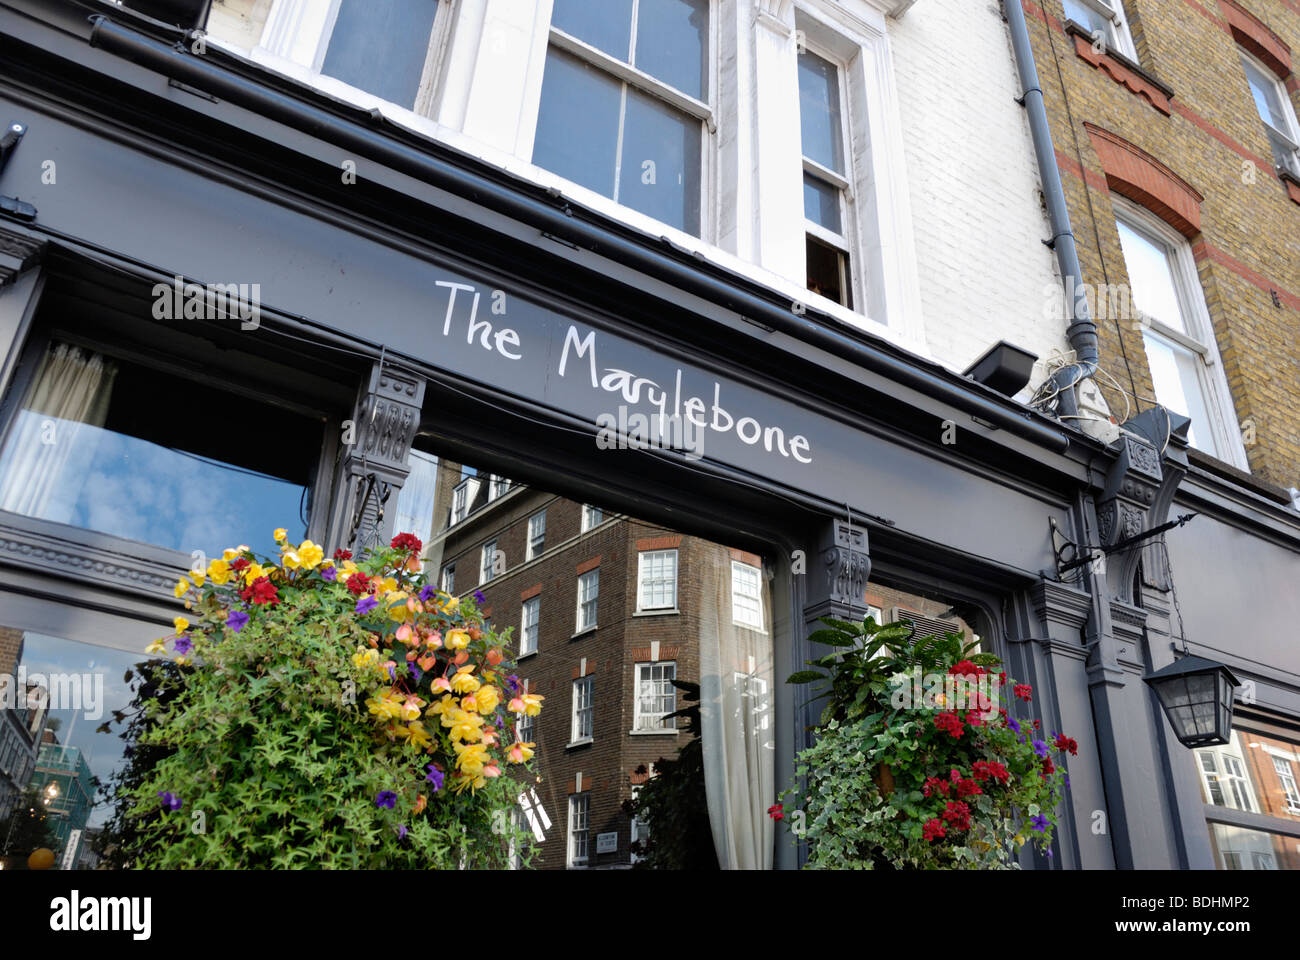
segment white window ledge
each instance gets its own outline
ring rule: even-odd
[[[676,729],[660,730],[634,730],[629,730],[629,735],[636,736],[677,736],[680,731]]]
[[[592,633],[598,629],[599,624],[593,624],[572,634],[570,639],[573,640],[577,639],[586,635]]]
[[[646,617],[680,615],[680,608],[670,608],[642,610],[638,610],[633,613],[633,616],[640,617]]]
[[[590,745],[595,742],[593,737],[587,737],[572,741],[571,741],[565,745],[565,749],[569,750],[584,746]]]

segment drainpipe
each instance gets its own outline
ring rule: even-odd
[[[1078,295],[1082,276],[1076,246],[1064,193],[1024,12],[1021,0],[1003,0],[1004,15],[1009,27],[1026,109],[1053,235],[1049,244],[1056,253],[1059,270],[1068,287],[1071,319],[1066,331],[1069,344],[1075,353],[1076,362],[1061,369],[1052,377],[1059,391],[1058,413],[1063,417],[1076,417],[1078,410],[1076,384],[1095,373],[1099,360],[1097,329],[1089,311],[1086,299]]]

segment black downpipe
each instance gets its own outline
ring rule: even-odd
[[[739,287],[624,238],[485,177],[366,129],[327,111],[262,86],[100,16],[94,16],[90,43],[177,81],[387,165],[396,170],[620,262],[934,398],[1036,444],[1062,453],[1069,446],[1069,437],[1029,413],[1010,410],[973,391],[966,390],[886,352],[783,309]]]
[[[1068,290],[1072,318],[1066,330],[1068,341],[1075,353],[1076,362],[1057,371],[1053,378],[1059,392],[1059,414],[1073,418],[1078,411],[1076,391],[1077,383],[1095,373],[1099,362],[1098,335],[1086,300],[1079,295],[1082,276],[1068,209],[1055,157],[1055,151],[1024,12],[1021,0],[1003,0],[1004,13],[1009,27],[1022,90],[1053,235],[1051,244],[1056,253],[1060,272]]]

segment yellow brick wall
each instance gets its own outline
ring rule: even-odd
[[[1190,238],[1239,425],[1255,439],[1245,447],[1252,474],[1284,488],[1300,485],[1300,209],[1271,170],[1271,151],[1248,87],[1224,6],[1217,0],[1123,0],[1135,33],[1140,68],[1173,90],[1170,116],[1075,53],[1075,37],[1064,34],[1062,0],[1024,0],[1086,283],[1128,283],[1104,171],[1083,124],[1087,122],[1110,131],[1152,154],[1202,195],[1200,234]],[[1139,397],[1154,396],[1139,324],[1106,319],[1099,322],[1103,368]],[[1300,0],[1239,0],[1242,5],[1291,47],[1300,67]],[[1116,416],[1123,415],[1124,401],[1113,388],[1106,391]],[[1294,75],[1289,83],[1292,104],[1300,109]],[[1130,398],[1137,411],[1151,404]]]

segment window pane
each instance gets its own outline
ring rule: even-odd
[[[837,234],[842,234],[840,210],[840,190],[805,172],[804,179],[804,198],[805,218]]]
[[[1122,221],[1118,221],[1119,235],[1131,286],[1132,300],[1138,309],[1169,327],[1184,333],[1188,332],[1184,320],[1167,249]]]
[[[414,106],[430,43],[438,0],[340,0],[337,18],[320,72],[409,109]]]
[[[664,102],[628,88],[618,197],[619,202],[686,232],[698,235],[700,216],[701,122],[677,111]]]
[[[183,551],[201,550],[211,555],[242,542],[265,554],[279,553],[269,534],[278,526],[286,527],[292,540],[304,537],[307,493],[318,452],[322,427],[309,418],[181,378],[65,344],[54,344],[47,352],[0,455],[0,509]],[[242,424],[241,430],[195,430],[194,410],[219,410],[227,422]]]
[[[607,75],[551,48],[547,55],[532,162],[559,175],[612,198],[614,189],[622,85]]]
[[[834,65],[810,52],[799,54],[798,75],[803,156],[839,173],[844,173],[843,144],[840,109],[838,70]]]
[[[1209,422],[1208,409],[1198,371],[1201,361],[1198,356],[1148,330],[1144,332],[1144,341],[1156,396],[1160,403],[1174,411],[1191,417],[1192,423],[1188,434],[1191,445],[1206,452],[1216,453]]]
[[[807,267],[807,283],[808,289],[834,301],[852,307],[846,281],[848,273],[846,254],[808,235],[806,243]]]
[[[551,23],[555,27],[625,62],[629,60],[631,41],[631,28],[633,0],[555,0]]]
[[[706,54],[708,38],[708,0],[640,0],[636,42],[635,66],[645,72],[689,95],[702,100],[707,99]],[[598,0],[602,7],[608,0]]]
[[[1090,7],[1081,0],[1064,0],[1064,10],[1067,17],[1094,33],[1100,32],[1107,43],[1111,43],[1113,38],[1112,23],[1106,16]]]
[[[1266,122],[1284,132],[1290,131],[1288,116],[1289,111],[1282,101],[1278,85],[1273,78],[1263,72],[1251,61],[1243,57],[1243,64],[1259,116]]]

